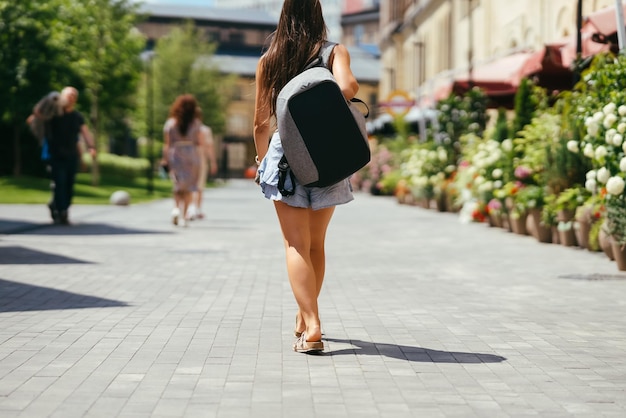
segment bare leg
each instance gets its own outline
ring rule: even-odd
[[[333,210],[327,209],[314,213],[312,209],[294,208],[280,202],[274,202],[285,242],[287,267],[290,283],[306,327],[307,341],[317,341],[321,339],[321,331],[318,308],[317,299],[323,278],[323,268],[317,267],[318,271],[322,271],[322,278],[318,284],[316,267],[311,257],[312,244],[316,245],[316,263],[323,254],[323,239],[329,222],[332,216]],[[320,241],[322,249],[320,254]]]
[[[188,209],[192,199],[192,193],[187,191],[183,192],[181,192],[182,206],[183,204],[182,215],[182,219],[185,220],[187,219],[187,215]]]
[[[316,298],[318,298],[321,291],[325,274],[325,241],[327,229],[335,209],[334,207],[314,211],[310,210],[310,235],[311,239],[310,250],[310,259],[314,270],[316,281]],[[296,331],[301,332],[305,329],[305,323],[299,310],[296,316]]]

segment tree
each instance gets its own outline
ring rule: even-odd
[[[62,31],[61,22],[58,17],[60,2],[56,0],[44,2],[33,0],[11,1],[0,0],[0,23],[0,95],[6,98],[0,105],[0,121],[10,135],[0,137],[0,155],[4,155],[1,167],[12,167],[11,173],[16,176],[22,175],[23,145],[36,149],[35,139],[30,135],[25,136],[28,142],[22,140],[26,125],[25,121],[37,101],[50,90],[59,89],[65,81],[73,77],[72,70],[68,67],[63,48],[57,33]]]
[[[216,46],[206,40],[205,36],[191,23],[187,23],[181,28],[175,28],[165,37],[160,39],[156,47],[153,65],[155,113],[153,132],[160,132],[169,112],[169,108],[177,96],[181,94],[189,93],[195,96],[203,110],[204,120],[216,133],[223,132],[225,125],[225,109],[232,85],[232,77],[223,76],[211,64],[211,57],[214,53]]]
[[[63,17],[68,29],[64,32],[64,42],[67,46],[67,53],[73,69],[81,78],[91,105],[90,118],[97,143],[107,120],[122,120],[129,111],[136,106],[134,100],[141,72],[141,62],[139,56],[145,41],[135,28],[138,18],[137,11],[138,5],[127,0],[84,0],[80,2],[65,0],[65,7]],[[92,164],[93,184],[99,181],[98,164]]]
[[[501,142],[510,137],[509,126],[505,108],[501,107],[498,110],[497,118],[495,124],[495,128],[493,134],[492,139],[496,141]]]

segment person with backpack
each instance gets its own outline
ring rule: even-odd
[[[62,110],[56,113],[50,110],[51,106],[47,106],[48,100],[43,100],[35,106],[33,114],[28,121],[37,118],[43,121],[43,133],[47,146],[53,192],[52,199],[48,205],[51,217],[55,224],[69,225],[68,211],[73,199],[75,178],[80,160],[80,150],[78,143],[81,135],[85,140],[92,158],[96,158],[95,142],[82,114],[75,109],[78,97],[78,92],[76,88],[69,86],[62,89],[57,100],[61,104]]]
[[[319,0],[285,0],[276,30],[267,49],[259,60],[256,73],[256,91],[254,125],[254,140],[257,153],[258,174],[257,178],[265,197],[273,201],[285,243],[287,271],[291,287],[299,309],[296,316],[294,352],[317,352],[324,351],[318,305],[318,300],[325,274],[325,241],[326,233],[336,205],[348,203],[353,200],[352,190],[348,178],[326,187],[309,187],[301,185],[294,177],[290,186],[293,194],[285,195],[279,191],[279,162],[284,155],[280,136],[271,121],[277,116],[277,96],[284,86],[321,55],[322,48],[327,44],[327,30]],[[350,56],[345,46],[336,43],[330,55],[329,66],[346,100],[352,99],[357,93],[359,86],[350,68]],[[298,163],[297,159],[288,163],[293,166]]]

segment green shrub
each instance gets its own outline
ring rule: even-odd
[[[134,158],[126,156],[121,156],[113,154],[99,153],[97,159],[100,176],[108,178],[118,178],[133,179],[143,177],[145,177],[149,166],[149,163],[147,159],[139,158]],[[83,162],[87,170],[91,171],[93,162],[89,154],[83,154]]]

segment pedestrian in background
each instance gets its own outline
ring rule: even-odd
[[[170,109],[170,120],[165,124],[162,163],[168,167],[170,177],[173,183],[173,195],[175,206],[172,212],[172,221],[174,225],[187,226],[187,219],[189,207],[192,201],[192,193],[198,190],[201,160],[200,148],[204,147],[204,142],[200,128],[201,124],[197,117],[197,102],[194,96],[189,94],[185,94],[177,97]]]
[[[68,211],[73,199],[75,179],[81,154],[79,145],[80,135],[84,138],[92,158],[96,158],[95,142],[82,114],[75,109],[78,97],[78,91],[74,87],[68,86],[60,91],[59,100],[62,110],[50,117],[49,110],[45,109],[44,101],[40,101],[35,107],[33,114],[28,121],[38,118],[44,120],[43,137],[47,146],[47,154],[52,184],[52,198],[48,205],[51,217],[55,224],[69,225]]]
[[[283,154],[281,139],[270,121],[276,114],[276,97],[284,85],[303,70],[307,64],[313,61],[327,43],[327,30],[319,0],[285,0],[276,30],[272,36],[270,45],[259,61],[256,73],[256,93],[254,127],[254,139],[259,163],[258,174],[259,183],[265,196],[274,202],[285,243],[287,270],[292,290],[299,308],[296,319],[294,350],[298,352],[323,351],[322,337],[318,306],[318,300],[325,274],[325,240],[327,229],[336,205],[354,200],[348,178],[330,187],[304,187],[296,182],[294,196],[283,196],[278,190],[278,162]],[[358,84],[350,68],[350,56],[344,45],[335,45],[330,60],[330,67],[346,99],[354,98],[358,90]]]
[[[201,160],[199,179],[197,191],[193,193],[193,202],[188,215],[190,220],[197,219],[204,219],[204,214],[202,209],[203,191],[206,186],[207,178],[209,171],[212,177],[217,173],[217,165],[215,153],[213,135],[210,127],[203,123],[202,109],[198,106],[197,111],[197,117],[200,124],[200,129],[203,140],[204,146],[199,146],[199,150],[201,155]]]

